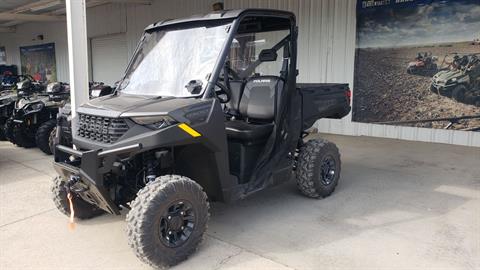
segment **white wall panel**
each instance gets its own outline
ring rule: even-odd
[[[296,14],[299,27],[298,62],[300,73],[298,78],[299,82],[348,82],[354,92],[355,86],[353,85],[354,71],[356,24],[356,0],[225,0],[225,6],[230,9],[245,8],[268,8],[289,10]],[[480,132],[471,132],[381,125],[351,122],[351,114],[341,120],[332,120],[324,119],[317,122],[316,127],[322,132],[360,136],[359,135],[422,141],[475,146],[480,146]]]
[[[24,46],[35,45],[47,43],[55,43],[56,64],[57,70],[57,79],[64,81],[68,81],[68,62],[66,28],[65,23],[51,22],[46,22],[44,23],[28,23],[17,26],[16,33],[12,33],[0,35],[0,44],[7,43],[7,59],[8,63],[17,65],[20,72],[20,52],[19,47]],[[36,37],[39,35],[43,35],[44,39],[40,40]]]

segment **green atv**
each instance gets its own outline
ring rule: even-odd
[[[449,68],[444,69],[437,73],[432,79],[431,85],[430,87],[431,91],[440,95],[451,97],[458,102],[473,104],[480,106],[480,53],[464,55],[463,56],[455,55],[454,59]]]

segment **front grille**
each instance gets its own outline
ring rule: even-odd
[[[77,134],[79,136],[93,141],[105,143],[112,143],[116,142],[119,138],[127,132],[129,128],[127,124],[124,119],[120,118],[112,118],[83,114],[79,114],[79,126]]]

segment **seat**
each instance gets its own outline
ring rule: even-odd
[[[256,125],[247,123],[245,121],[237,120],[227,121],[226,126],[227,126],[226,131],[227,137],[232,138],[243,141],[251,141],[260,140],[265,138],[269,136],[273,129],[273,123],[261,124]]]
[[[242,120],[232,120],[226,122],[226,133],[228,138],[245,142],[261,141],[267,139],[273,129],[273,122],[275,114],[278,94],[283,87],[284,82],[280,77],[274,76],[256,76],[246,81],[239,105],[239,112]]]

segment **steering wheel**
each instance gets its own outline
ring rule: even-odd
[[[229,66],[227,64],[226,69],[227,70],[229,74],[229,78],[233,78],[231,79],[237,80],[241,80],[241,79],[238,73]],[[230,76],[231,74],[231,77]]]
[[[215,89],[215,93],[216,93],[218,100],[219,98],[220,103],[227,103],[230,101],[231,97],[231,90],[219,81],[218,82],[217,80],[216,85],[219,89]]]

